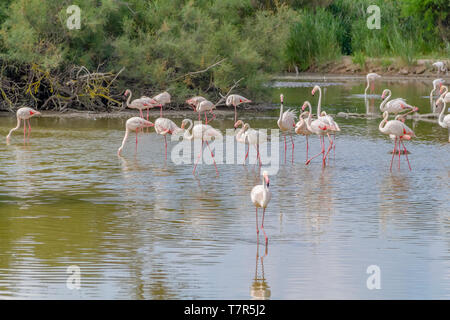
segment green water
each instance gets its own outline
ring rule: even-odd
[[[389,171],[391,140],[378,131],[379,120],[335,118],[342,130],[336,141],[336,154],[325,169],[318,160],[305,167],[305,138],[295,135],[295,162],[285,164],[281,158],[278,173],[271,176],[272,199],[266,212],[265,227],[269,241],[266,255],[262,235],[258,244],[255,229],[255,212],[249,196],[252,187],[261,181],[255,165],[229,164],[218,165],[218,179],[213,165],[200,164],[194,177],[191,164],[176,165],[170,160],[164,162],[164,140],[153,131],[140,134],[137,155],[134,151],[134,134],[128,142],[121,158],[115,154],[123,138],[125,119],[81,119],[40,117],[32,119],[33,132],[29,143],[24,145],[21,131],[14,133],[10,145],[0,143],[0,298],[28,298],[221,299],[266,297],[272,299],[333,298],[450,298],[450,200],[449,196],[450,156],[447,132],[436,123],[407,120],[407,124],[416,132],[417,138],[407,143],[412,172],[402,158],[400,170]],[[364,82],[324,82],[323,109],[329,113],[346,112],[364,112]],[[394,97],[400,97],[428,112],[430,87],[426,82],[385,82],[375,88],[379,96],[384,87],[390,87]],[[309,93],[316,82],[312,81],[301,87],[272,89],[275,104],[280,93],[284,94],[287,106],[298,109],[307,98],[315,106],[318,99]],[[277,110],[274,104],[274,110],[263,113],[239,111],[240,117],[256,128],[276,128]],[[379,265],[381,272],[381,290],[369,290],[366,286],[368,265]],[[81,273],[80,289],[69,289],[67,267],[77,265]],[[0,135],[5,136],[17,120],[12,115],[0,118]],[[224,133],[234,125],[230,116],[210,123]],[[319,152],[318,138],[310,137],[311,154]],[[169,155],[176,143],[169,141]],[[282,158],[284,145],[281,140],[279,147]],[[381,99],[374,97],[374,105],[378,106]]]

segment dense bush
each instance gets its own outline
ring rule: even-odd
[[[2,0],[0,4],[0,74],[1,88],[0,109],[20,102],[41,105],[53,95],[70,95],[65,87],[73,79],[74,71],[83,66],[92,72],[115,72],[125,68],[113,85],[97,82],[103,89],[87,87],[85,97],[103,100],[105,90],[116,95],[129,86],[136,95],[150,95],[161,90],[169,90],[179,103],[189,95],[201,94],[217,100],[218,93],[226,91],[240,78],[239,91],[255,98],[264,96],[263,84],[270,74],[291,70],[294,65],[304,70],[313,65],[319,65],[345,54],[357,55],[357,61],[364,60],[364,56],[402,56],[406,62],[412,62],[416,56],[425,54],[448,55],[448,1],[444,0],[384,0],[170,0],[126,0],[67,0],[53,1],[31,0]],[[371,3],[381,6],[382,30],[368,30],[366,26],[366,9]],[[74,4],[81,8],[81,30],[70,30],[66,27],[67,7]],[[17,93],[24,96],[17,99]],[[212,68],[208,67],[220,61]]]

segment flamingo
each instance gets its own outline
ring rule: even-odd
[[[177,134],[183,131],[185,131],[184,130],[176,125],[172,120],[165,118],[160,117],[156,119],[154,125],[155,131],[156,133],[164,136],[165,150],[165,160],[167,160],[167,140],[166,135],[169,134]]]
[[[441,61],[438,61],[432,64],[432,65],[436,67],[437,69],[438,74],[440,74],[440,72],[446,72],[446,70],[445,63]]]
[[[329,134],[330,130],[330,126],[321,118],[315,119],[317,120],[312,120],[312,109],[311,105],[309,101],[305,101],[302,107],[302,112],[307,107],[309,108],[309,112],[308,117],[306,122],[307,128],[310,132],[319,136],[321,145],[321,152],[307,160],[305,164],[308,165],[311,161],[313,159],[322,154],[322,159],[324,167],[326,162],[325,163],[326,156],[331,149],[332,145],[332,140]],[[325,155],[325,143],[324,136],[327,135],[330,143],[327,153]]]
[[[266,245],[267,247],[268,238],[264,230],[264,220],[265,212],[266,208],[270,201],[271,197],[271,193],[269,187],[270,182],[267,171],[263,171],[263,175],[262,184],[254,186],[251,192],[251,198],[252,202],[255,206],[256,210],[256,231],[259,236],[258,221],[258,207],[263,209],[263,215],[261,227],[264,233]]]
[[[314,97],[316,91],[319,91],[319,96],[317,108],[317,115],[318,119],[322,121],[326,124],[327,124],[327,130],[331,131],[332,135],[333,133],[333,138],[335,138],[335,132],[337,132],[341,131],[338,125],[331,116],[327,115],[325,111],[321,111],[321,106],[322,92],[320,86],[316,85],[313,89],[311,93]],[[331,139],[331,143],[333,148],[333,152],[335,152],[335,144],[334,139],[329,138]]]
[[[448,93],[448,87],[446,86],[442,86],[440,90],[440,97],[436,103],[436,112],[440,114],[443,108],[443,104],[441,101],[445,100],[446,103],[450,103],[450,93]],[[442,100],[440,99],[441,97],[442,99]]]
[[[122,143],[117,152],[118,156],[120,156],[125,144],[129,134],[131,131],[135,131],[136,135],[136,149],[135,149],[137,152],[138,136],[138,131],[141,129],[154,126],[155,125],[151,122],[146,120],[140,117],[132,117],[127,120],[125,125],[126,131]]]
[[[234,137],[236,137],[236,141],[240,143],[244,143],[244,144],[248,145],[248,141],[245,137],[245,132],[244,125],[245,125],[243,121],[242,120],[238,120],[234,125],[235,131],[240,125],[241,127]],[[244,163],[243,163],[245,166],[245,162],[247,158],[249,150],[249,147],[248,149],[245,156]]]
[[[304,118],[302,118],[306,115],[309,115],[309,111],[305,111],[300,114],[299,119],[295,126],[295,130],[294,130],[296,134],[304,135],[306,139],[306,160],[308,160],[308,153],[309,147],[308,136],[312,133],[308,130],[307,125],[307,124]]]
[[[285,133],[284,137],[285,151],[285,164],[286,162],[287,145],[286,142],[286,134],[290,131],[295,127],[295,120],[296,116],[295,111],[291,111],[289,108],[287,111],[283,112],[283,106],[284,108],[283,101],[284,97],[282,93],[280,96],[281,103],[280,108],[280,115],[278,120],[277,123],[281,131]],[[294,154],[294,142],[292,137],[291,135],[292,149],[292,162],[293,164]]]
[[[156,105],[157,103],[155,100],[144,96],[138,99],[136,99],[130,102],[132,95],[132,93],[130,89],[126,89],[124,96],[128,96],[128,98],[126,102],[127,107],[133,109],[138,109],[140,113],[141,118],[144,118],[142,110],[147,108],[147,122],[148,120],[148,110],[152,105]]]
[[[192,107],[195,112],[199,103],[203,101],[206,101],[207,99],[201,96],[195,96],[185,101],[186,103]]]
[[[160,107],[160,117],[162,117],[162,107],[166,104],[170,103],[171,101],[171,97],[169,93],[165,91],[153,97],[153,98]]]
[[[447,114],[444,118],[444,113],[446,109],[446,105],[448,101],[449,100],[445,99],[441,96],[438,100],[442,101],[443,107],[439,115],[438,122],[441,127],[449,129],[448,130],[449,136],[448,141],[450,144],[450,114]]]
[[[199,102],[196,108],[197,113],[198,111],[199,121],[201,120],[201,113],[204,112],[205,116],[205,124],[208,124],[208,120],[206,112],[208,111],[213,114],[213,119],[214,121],[215,115],[212,111],[216,106],[211,102],[207,100],[205,100],[200,102]]]
[[[158,102],[152,98],[146,96],[142,96],[140,99],[140,101],[142,101],[146,107],[145,109],[147,110],[147,121],[149,121],[149,110],[150,108],[159,107],[162,109],[162,105],[160,104],[158,104]]]
[[[181,128],[184,129],[186,124],[189,123],[188,129],[185,129],[184,135],[184,139],[193,140],[202,139],[202,151],[203,149],[203,143],[206,143],[211,153],[216,171],[218,177],[218,172],[214,156],[208,142],[212,140],[212,138],[218,139],[219,137],[223,139],[222,133],[218,130],[214,129],[212,126],[208,125],[200,124],[196,124],[194,127],[192,120],[188,119],[184,119]],[[196,162],[194,166],[193,174],[195,174],[196,167],[202,153],[200,153]],[[192,133],[190,132],[192,128]]]
[[[235,114],[235,118],[234,122],[238,121],[237,120],[237,112],[236,107],[241,104],[244,103],[251,103],[252,101],[242,96],[235,94],[231,94],[233,95],[229,95],[226,100],[226,105],[229,106],[233,105],[234,106]]]
[[[388,113],[398,114],[399,113],[408,110],[406,109],[413,110],[413,112],[419,111],[418,110],[418,108],[410,105],[406,103],[406,101],[402,98],[397,98],[390,101],[389,100],[391,96],[391,91],[388,89],[384,89],[382,95],[383,102],[380,104],[380,108],[381,112],[382,112],[388,111]]]
[[[27,127],[26,123],[28,123],[28,138],[30,137],[31,131],[30,118],[36,115],[41,115],[41,113],[29,107],[23,107],[18,109],[16,113],[17,121],[17,125],[16,127],[11,129],[6,137],[7,144],[8,143],[9,143],[12,132],[20,128],[21,120],[25,121],[24,122],[24,143],[26,139],[26,131]]]
[[[436,111],[436,104],[433,103],[434,97],[434,92],[439,89],[440,90],[442,86],[445,82],[445,80],[441,78],[433,80],[433,88],[430,93],[430,104],[431,110],[434,114]],[[439,99],[439,96],[438,97]]]
[[[250,150],[250,145],[254,146],[256,148],[257,152],[257,159],[259,160],[259,164],[261,167],[261,160],[259,150],[259,145],[262,143],[267,142],[267,136],[265,133],[261,132],[258,130],[252,129],[248,123],[244,123],[246,124],[243,126],[244,132],[244,140],[248,141],[249,147]]]
[[[370,73],[366,75],[367,85],[367,86],[364,93],[365,97],[367,96],[367,91],[369,88],[370,85],[372,95],[374,92],[374,81],[379,78],[381,78],[381,76],[376,73]]]
[[[398,139],[398,152],[399,158],[398,167],[400,170],[400,156],[401,154],[400,143],[403,147],[405,156],[408,163],[409,168],[411,171],[411,168],[407,154],[407,150],[402,140],[409,140],[414,137],[416,137],[413,131],[401,121],[397,120],[393,120],[387,121],[389,115],[388,111],[384,111],[383,115],[383,119],[379,125],[379,129],[383,134],[387,134],[391,136],[395,136],[395,139],[393,153],[391,161],[390,169],[392,172],[392,166],[394,157],[396,153],[397,143]]]

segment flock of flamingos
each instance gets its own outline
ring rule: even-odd
[[[186,102],[198,115],[199,124],[193,125],[192,119],[184,119],[179,127],[171,120],[162,116],[163,105],[170,103],[171,96],[167,91],[150,98],[145,96],[131,101],[132,92],[128,89],[123,93],[127,99],[126,104],[128,108],[138,109],[141,117],[132,117],[127,120],[125,126],[125,135],[117,153],[120,156],[130,133],[135,131],[136,137],[136,152],[138,141],[138,133],[145,128],[154,127],[157,134],[164,136],[165,148],[165,156],[167,160],[167,134],[183,134],[184,139],[192,140],[197,139],[206,144],[211,152],[217,175],[218,173],[214,155],[207,142],[222,136],[221,132],[207,123],[215,118],[213,111],[219,103],[215,104],[200,96],[189,98]],[[322,90],[317,84],[311,92],[313,96],[318,92],[317,118],[313,119],[313,112],[310,102],[304,101],[298,123],[296,112],[292,110],[283,111],[283,94],[280,95],[280,114],[277,123],[284,136],[285,163],[287,147],[286,135],[293,131],[297,134],[306,136],[306,162],[307,166],[316,157],[322,156],[322,163],[324,167],[331,149],[335,150],[334,135],[341,130],[333,117],[321,110]],[[400,155],[404,154],[410,170],[411,168],[408,157],[408,152],[403,141],[416,137],[414,133],[404,122],[407,114],[418,111],[418,108],[410,105],[402,98],[390,100],[391,91],[386,88],[381,95],[382,101],[380,109],[383,114],[383,118],[379,125],[379,130],[394,140],[394,146],[390,166],[391,171],[395,155],[398,154],[398,168],[400,168]],[[267,141],[267,136],[260,131],[251,128],[249,124],[237,119],[237,106],[252,101],[244,97],[236,94],[226,96],[226,106],[233,106],[235,115],[234,128],[239,129],[236,133],[235,137],[238,142],[248,145],[248,149],[244,161],[247,159],[250,146],[256,147],[257,157],[260,166],[259,144]],[[443,116],[447,109],[446,104],[450,102],[450,94],[442,79],[437,79],[432,82],[434,87],[430,93],[430,105],[432,112],[439,114],[438,121],[440,126],[449,130],[449,143],[450,141],[450,114]],[[268,171],[262,171],[262,184],[254,186],[251,192],[251,199],[256,209],[256,230],[259,235],[258,220],[258,208],[263,208],[263,213],[261,227],[264,233],[267,246],[268,239],[264,229],[264,220],[265,210],[271,198]],[[20,128],[22,119],[24,123],[24,140],[29,139],[31,131],[30,118],[42,113],[28,107],[22,107],[17,112],[17,126],[11,129],[6,138],[9,143],[12,132]],[[308,159],[309,142],[308,135],[318,135],[322,151]],[[375,73],[370,73],[366,75],[367,85],[364,93],[366,98],[369,87],[374,94],[374,82],[382,76]],[[153,123],[149,121],[149,108],[160,107],[160,117]],[[294,141],[291,134],[292,154],[292,163],[294,160]],[[194,175],[201,153],[194,165],[193,173]],[[326,137],[330,143],[325,151]],[[389,120],[389,114],[395,115],[394,120]],[[203,112],[206,124],[200,120]],[[147,116],[144,120],[143,110],[147,110]],[[212,119],[208,120],[207,113],[212,114]],[[434,98],[437,91],[437,99]]]

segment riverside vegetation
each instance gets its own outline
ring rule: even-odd
[[[419,57],[450,57],[449,33],[449,4],[447,0],[401,0],[395,1],[383,0],[288,0],[284,1],[242,0],[154,0],[150,1],[134,0],[66,0],[52,1],[30,0],[3,0],[0,4],[0,110],[12,111],[23,104],[37,109],[63,111],[69,109],[111,111],[122,107],[124,89],[133,88],[134,96],[150,95],[165,90],[169,91],[174,99],[172,106],[182,105],[187,96],[203,95],[214,101],[239,81],[238,91],[254,100],[267,98],[264,83],[275,73],[297,70],[311,70],[347,55],[363,67],[367,58],[378,58],[381,64],[389,64],[388,58],[396,57],[404,64],[413,65]],[[379,5],[381,12],[381,30],[369,30],[366,25],[368,5]],[[66,22],[70,15],[66,10],[72,4],[81,8],[81,29],[69,31]]]

